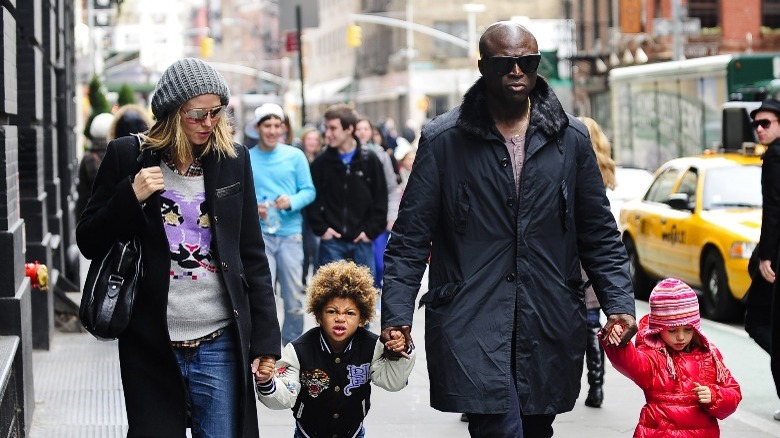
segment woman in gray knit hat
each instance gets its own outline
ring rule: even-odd
[[[225,110],[230,94],[225,80],[214,68],[199,59],[189,58],[177,61],[163,73],[152,97],[152,109],[156,122],[147,135],[123,137],[111,142],[96,178],[92,196],[77,227],[77,242],[85,257],[100,260],[113,242],[136,235],[142,237],[144,276],[134,303],[132,319],[127,329],[119,337],[120,364],[130,436],[162,437],[183,436],[188,426],[195,437],[258,437],[258,429],[253,388],[253,373],[263,380],[260,364],[273,364],[280,357],[281,340],[269,268],[260,231],[248,149],[233,142]]]

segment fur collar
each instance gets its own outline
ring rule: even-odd
[[[534,89],[531,94],[532,108],[530,127],[531,132],[540,131],[548,137],[557,137],[569,124],[568,118],[557,97],[545,79],[539,76]],[[487,108],[485,92],[485,80],[482,76],[464,95],[457,122],[458,126],[471,135],[483,137],[490,131],[494,129],[495,124]]]

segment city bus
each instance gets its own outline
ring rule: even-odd
[[[609,74],[612,122],[612,142],[615,159],[619,165],[638,167],[653,171],[670,159],[682,156],[700,154],[706,149],[720,149],[723,143],[724,104],[728,102],[745,102],[745,109],[759,106],[757,102],[780,89],[780,53],[722,55],[625,67],[612,69]],[[744,131],[752,135],[749,129],[739,128],[740,132]]]

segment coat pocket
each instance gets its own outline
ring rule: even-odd
[[[238,193],[242,191],[241,185],[240,181],[225,187],[221,187],[216,189],[216,194],[217,198],[226,197]]]
[[[579,298],[584,298],[585,294],[585,290],[591,285],[590,280],[585,281],[582,277],[576,277],[574,278],[567,278],[566,283],[570,291],[571,291]]]
[[[455,231],[461,234],[465,233],[471,208],[470,189],[467,182],[460,182],[458,188],[453,208],[453,226]]]
[[[568,231],[569,228],[568,221],[569,212],[568,207],[568,188],[566,180],[561,181],[560,190],[559,213],[563,232]]]
[[[457,282],[459,283],[447,283],[436,287],[428,291],[420,298],[419,307],[426,306],[427,308],[434,309],[450,302],[465,288],[463,283]]]

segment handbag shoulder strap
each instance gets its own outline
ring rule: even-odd
[[[157,165],[157,151],[150,148],[143,148],[143,141],[140,134],[132,134],[136,139],[138,143],[139,149],[139,154],[137,160],[138,164],[142,167],[148,167]]]

